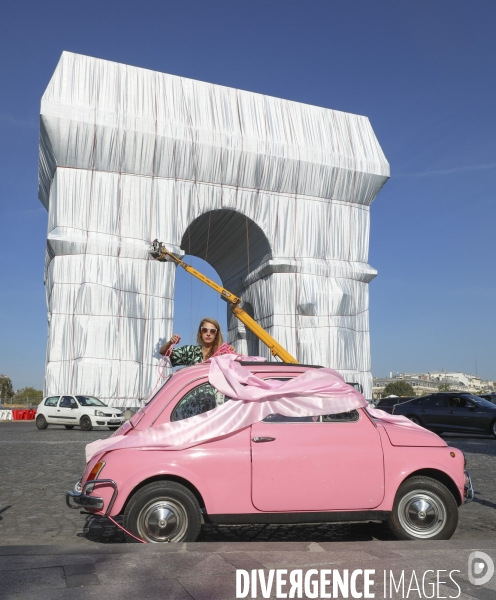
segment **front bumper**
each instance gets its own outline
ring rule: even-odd
[[[118,492],[117,485],[113,480],[109,479],[87,481],[81,488],[79,479],[75,486],[74,491],[66,491],[66,503],[69,508],[74,509],[84,508],[98,512],[102,511],[104,507],[104,502],[103,498],[96,496],[91,496],[85,493],[90,485],[92,491],[95,484],[103,484],[110,485],[113,489],[113,493],[110,501],[104,515],[108,517],[115,501]]]
[[[474,492],[471,477],[469,472],[465,470],[464,472],[465,474],[464,497],[464,503],[466,504],[470,502],[474,499]]]

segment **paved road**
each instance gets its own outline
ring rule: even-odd
[[[102,428],[87,432],[76,429],[69,431],[62,427],[50,426],[47,430],[39,431],[32,422],[0,422],[0,545],[59,544],[97,544],[125,542],[122,533],[105,518],[81,515],[79,511],[67,509],[63,492],[72,488],[84,469],[84,446],[91,441],[109,436],[111,432]],[[443,436],[449,444],[463,450],[467,457],[467,467],[472,474],[476,495],[475,502],[461,508],[459,526],[452,540],[494,540],[496,536],[496,439],[486,436],[470,437],[450,434]],[[203,526],[199,541],[212,542],[247,542],[270,541],[316,542],[393,540],[388,528],[379,523],[274,526]]]

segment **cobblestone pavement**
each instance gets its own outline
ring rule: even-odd
[[[33,422],[0,422],[0,545],[122,543],[124,539],[122,532],[105,518],[89,516],[67,508],[64,495],[65,491],[72,488],[84,469],[84,446],[91,441],[109,436],[111,432],[102,428],[87,432],[76,429],[70,431],[54,425],[43,431],[37,430]],[[449,444],[463,450],[467,457],[467,468],[471,473],[475,490],[475,502],[461,508],[459,526],[452,540],[474,539],[489,540],[496,538],[496,439],[488,436],[469,436],[448,434],[443,437]],[[347,523],[343,524],[268,526],[264,525],[242,526],[220,526],[204,525],[198,541],[209,542],[233,542],[270,541],[313,542],[387,540],[393,539],[387,527],[380,523]]]

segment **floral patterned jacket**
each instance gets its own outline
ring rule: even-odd
[[[174,348],[171,354],[170,360],[173,367],[182,365],[185,366],[191,366],[203,362],[202,346],[198,345],[186,345],[176,348]]]

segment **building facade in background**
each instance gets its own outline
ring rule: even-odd
[[[394,375],[391,373],[389,378],[373,378],[373,393],[372,398],[377,399],[381,398],[387,385],[394,382],[403,381],[411,385],[414,391],[415,395],[420,396],[438,391],[441,385],[443,390],[445,386],[449,386],[449,390],[471,393],[477,395],[477,393],[487,393],[496,390],[496,382],[489,380],[482,380],[476,375],[465,374],[461,372],[444,372],[412,373],[403,373]]]

